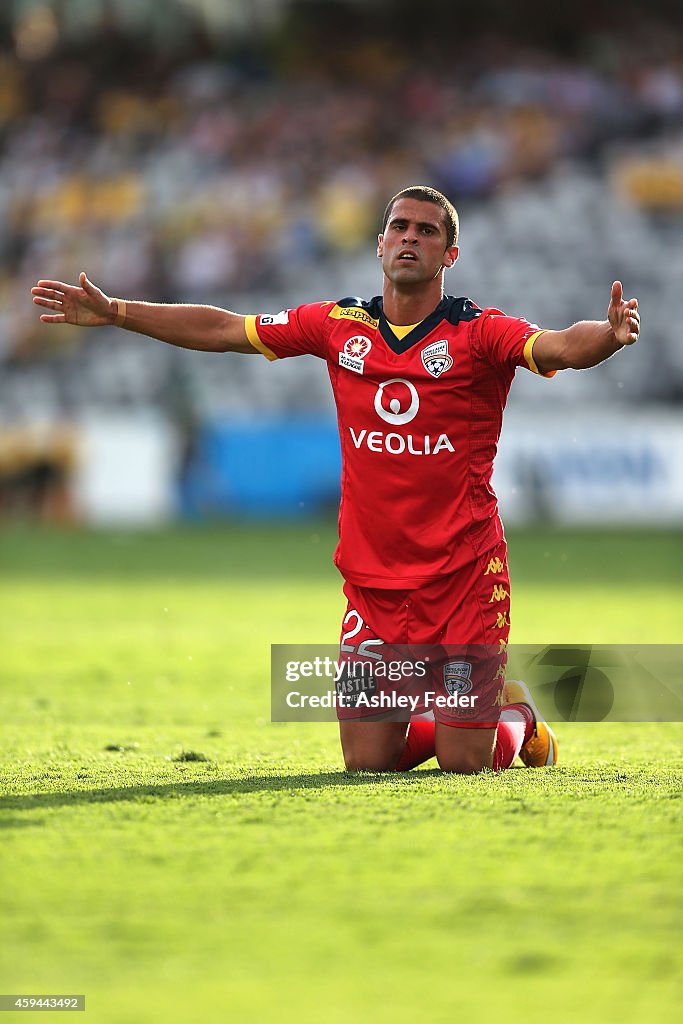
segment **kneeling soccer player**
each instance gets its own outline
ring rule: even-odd
[[[108,297],[82,274],[78,286],[42,279],[33,289],[33,302],[52,311],[41,316],[43,322],[119,326],[180,347],[217,352],[262,353],[269,361],[309,353],[326,361],[338,411],[343,466],[339,541],[334,560],[344,578],[348,605],[342,627],[342,651],[357,653],[364,644],[381,656],[381,644],[498,646],[503,654],[510,628],[507,553],[491,477],[505,403],[517,366],[551,378],[558,369],[592,367],[638,339],[640,326],[637,299],[624,300],[621,283],[614,281],[606,319],[554,331],[444,293],[444,272],[457,262],[458,216],[450,200],[432,188],[414,185],[393,197],[386,208],[376,250],[383,268],[383,294],[368,301],[352,298],[307,304],[272,315],[244,316],[215,307],[135,302]],[[557,739],[539,717],[525,684],[504,681],[500,663],[494,675],[472,671],[472,686],[487,714],[475,722],[465,714],[436,714],[436,721],[403,722],[342,717],[339,731],[348,769],[406,770],[435,755],[442,770],[466,773],[509,767],[517,755],[529,766],[552,765],[557,759]],[[445,682],[448,664],[470,664],[466,657],[442,665]]]

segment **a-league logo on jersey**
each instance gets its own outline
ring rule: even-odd
[[[348,355],[356,358],[363,359],[368,353],[371,347],[371,343],[370,339],[364,336],[354,336],[346,341],[344,345],[344,352]]]
[[[431,344],[421,351],[423,365],[433,377],[438,378],[453,365],[453,360],[448,351],[448,341],[443,340]]]
[[[471,679],[472,667],[471,663],[463,662],[450,662],[443,666],[444,685],[449,695],[452,696],[469,693],[472,690],[473,684]]]
[[[355,336],[345,341],[343,352],[339,352],[339,365],[354,372],[362,374],[364,371],[364,365],[363,361],[365,357],[370,351],[372,344],[369,338],[361,335]]]

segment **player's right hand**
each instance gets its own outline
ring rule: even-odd
[[[90,282],[85,273],[80,273],[79,286],[70,285],[59,281],[41,280],[31,289],[34,303],[55,311],[49,314],[43,313],[39,318],[46,323],[67,323],[82,326],[100,326],[113,324],[116,318],[117,308],[115,301]]]

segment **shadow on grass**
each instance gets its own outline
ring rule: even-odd
[[[439,769],[429,769],[414,773],[346,773],[345,771],[280,775],[254,775],[231,779],[203,780],[151,785],[139,785],[23,795],[9,795],[0,797],[0,811],[43,810],[47,808],[144,800],[160,800],[202,796],[227,796],[269,791],[274,792],[335,788],[351,788],[377,784],[390,779],[405,785],[418,785],[423,779],[443,775]],[[6,827],[10,827],[19,819],[5,819]]]

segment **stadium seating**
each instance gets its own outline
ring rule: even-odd
[[[193,417],[257,410],[330,410],[325,372],[310,359],[268,370],[260,362],[181,353],[114,332],[47,331],[38,323],[27,292],[38,275],[73,279],[83,268],[110,293],[156,300],[210,302],[245,312],[279,309],[304,300],[378,292],[379,276],[372,242],[385,198],[408,181],[424,180],[445,188],[462,210],[461,259],[447,280],[449,290],[552,327],[604,315],[611,280],[622,277],[627,294],[638,294],[644,316],[644,343],[626,359],[613,360],[590,375],[567,375],[552,386],[527,378],[514,388],[511,402],[572,401],[679,401],[683,393],[683,360],[674,317],[683,262],[679,135],[683,127],[683,67],[670,46],[658,60],[644,43],[638,76],[621,77],[618,68],[525,50],[500,51],[478,71],[447,67],[437,51],[433,67],[408,76],[409,55],[396,53],[382,80],[338,79],[318,65],[296,75],[288,68],[198,57],[193,39],[159,65],[157,76],[127,81],[121,70],[130,58],[125,37],[109,38],[104,30],[90,41],[88,65],[77,64],[66,46],[31,64],[30,83],[22,60],[8,56],[0,72],[0,109],[6,130],[0,160],[0,419],[62,418],[91,407],[152,405]],[[406,117],[410,118],[411,145],[404,145]]]

